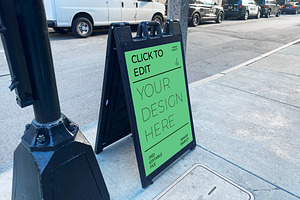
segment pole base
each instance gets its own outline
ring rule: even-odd
[[[73,123],[63,116],[59,123],[47,125],[38,126],[34,122],[26,127],[25,134],[22,138],[22,141],[15,151],[14,156],[13,186],[12,199],[15,200],[76,200],[88,199],[90,200],[109,199],[109,195],[103,178],[92,148],[77,126]],[[55,137],[61,135],[62,137]]]

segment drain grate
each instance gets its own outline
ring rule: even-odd
[[[179,200],[234,200],[254,200],[253,195],[248,191],[231,181],[210,169],[202,165],[198,164],[195,165],[155,198],[155,200],[170,200],[174,199]]]

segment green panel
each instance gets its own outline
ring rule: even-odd
[[[140,142],[146,177],[163,164],[193,140],[188,101],[181,46],[179,41],[167,44],[125,52],[125,56],[133,102]]]

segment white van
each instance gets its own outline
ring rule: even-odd
[[[143,21],[155,20],[161,24],[164,22],[165,14],[165,5],[154,1],[155,0],[44,0],[44,4],[48,23],[48,27],[52,27],[56,32],[62,32],[72,30],[72,31],[76,37],[86,37],[90,36],[95,26],[107,26],[111,23],[120,22],[127,22],[131,24],[137,24]]]

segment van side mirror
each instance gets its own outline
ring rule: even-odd
[[[215,1],[214,4],[215,6],[218,5]]]

